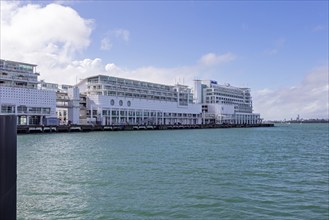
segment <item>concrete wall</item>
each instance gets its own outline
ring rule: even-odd
[[[0,115],[0,219],[16,219],[16,191],[17,159],[17,140],[16,129],[17,119],[15,115],[8,116],[4,116]]]

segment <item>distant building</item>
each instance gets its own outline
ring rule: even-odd
[[[194,99],[196,103],[202,104],[203,122],[207,124],[212,123],[223,124],[221,123],[236,124],[256,124],[261,123],[260,114],[253,113],[252,99],[249,88],[241,88],[232,86],[229,84],[223,85],[219,85],[217,81],[211,80],[195,80],[194,85]]]
[[[50,83],[43,81],[41,81],[39,87],[44,90],[48,90],[56,92],[56,116],[59,120],[59,124],[80,124],[79,116],[80,114],[80,107],[79,103],[80,99],[79,89],[76,87],[69,85],[59,85],[54,83]]]
[[[191,91],[187,86],[178,84],[173,86],[166,85],[108,76],[102,75],[97,76],[89,77],[81,81],[78,85],[81,92],[86,95],[87,99],[86,101],[87,115],[90,123],[95,123],[104,125],[123,124],[201,124],[201,105],[193,103],[193,95]]]
[[[27,125],[38,125],[46,123],[56,123],[56,93],[52,91],[38,89],[38,79],[39,73],[36,72],[36,65],[26,63],[4,60],[0,59],[0,107],[1,105],[0,113],[1,115],[12,114],[17,115],[18,119],[18,124]]]
[[[56,94],[56,114],[60,121],[60,124],[80,124],[80,118],[79,120],[80,112],[80,103],[79,105],[80,97],[79,90],[76,86],[72,88],[68,88],[67,92],[63,91],[58,91]]]
[[[219,85],[215,80],[195,80],[193,90],[187,86],[179,84],[173,85],[168,85],[101,75],[92,76],[82,80],[76,86],[55,84],[37,80],[40,73],[36,73],[36,65],[12,61],[0,60],[0,114],[14,114],[18,116],[18,125],[81,124],[120,125],[144,125],[207,124],[256,124],[261,123],[260,115],[253,112],[252,99],[249,88],[241,88],[228,85]]]

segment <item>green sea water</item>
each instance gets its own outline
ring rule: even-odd
[[[23,219],[306,219],[329,220],[329,135],[328,124],[299,124],[283,125],[279,124],[272,128],[248,128],[142,131],[131,131],[75,133],[35,134],[18,136],[17,164],[17,219]]]

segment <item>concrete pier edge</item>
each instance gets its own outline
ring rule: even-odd
[[[42,133],[47,133],[70,132],[80,132],[101,131],[121,131],[144,130],[158,130],[181,129],[201,129],[224,128],[243,128],[266,127],[274,127],[274,124],[193,124],[187,125],[179,124],[174,125],[66,125],[54,126],[32,125],[17,125],[17,134]]]

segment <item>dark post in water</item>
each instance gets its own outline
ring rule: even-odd
[[[0,115],[0,219],[16,219],[16,195],[17,159],[17,133],[16,116],[12,115],[10,116],[6,116]]]

